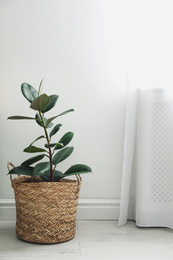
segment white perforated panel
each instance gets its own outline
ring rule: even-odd
[[[153,202],[161,202],[159,203],[172,202],[173,200],[173,103],[154,103],[152,106],[151,129],[151,194]]]

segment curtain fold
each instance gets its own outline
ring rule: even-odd
[[[134,154],[135,141],[136,131],[136,115],[137,95],[137,91],[135,90],[128,91],[127,89],[127,95],[126,100],[127,98],[126,107],[126,112],[125,127],[124,148],[124,157],[123,164],[122,177],[121,198],[121,205],[120,210],[119,225],[123,225],[126,224],[128,217],[129,204],[130,188],[132,173],[133,162]]]

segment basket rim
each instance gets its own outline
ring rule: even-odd
[[[58,186],[56,185],[60,186],[65,184],[66,185],[76,185],[78,182],[78,184],[82,182],[82,180],[65,179],[65,178],[60,179],[60,181],[56,182],[51,182],[41,181],[43,180],[39,181],[37,180],[39,179],[35,179],[38,181],[34,182],[29,182],[30,179],[31,181],[31,177],[29,176],[23,176],[25,175],[21,176],[23,175],[17,177],[13,179],[12,180],[12,184],[16,186],[17,185],[28,186],[32,187],[33,185],[33,187],[38,186]]]

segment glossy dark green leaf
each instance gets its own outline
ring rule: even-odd
[[[63,150],[61,150],[54,155],[53,160],[53,164],[56,165],[64,160],[68,157],[70,156],[73,151],[74,148],[72,147],[68,147],[64,148]]]
[[[64,135],[63,136],[59,141],[58,143],[60,143],[64,145],[62,146],[61,147],[57,145],[55,148],[55,150],[61,149],[61,148],[66,146],[72,139],[74,135],[74,133],[70,132],[68,132]]]
[[[57,126],[56,124],[52,130],[51,130],[50,134],[50,138],[57,133],[62,125],[63,124],[57,124]]]
[[[56,146],[58,144],[56,143],[50,143],[48,147],[48,144],[45,144],[45,147],[48,148],[49,146],[52,147]]]
[[[24,116],[11,116],[6,119],[15,120],[24,120],[22,119],[26,120],[24,119],[29,120],[35,120],[35,118]]]
[[[40,175],[42,179],[46,182],[51,182],[51,178],[48,176],[47,175],[46,173],[42,175]]]
[[[41,111],[43,110],[48,106],[50,99],[46,94],[43,94],[38,97],[31,103],[30,108],[32,108],[34,110]]]
[[[69,109],[71,110],[68,110],[56,116],[52,117],[47,120],[47,124],[48,124],[52,121],[58,117],[66,114],[70,112],[74,111],[74,109]]]
[[[18,166],[16,167],[11,170],[10,170],[8,174],[13,174],[26,175],[33,176],[33,167]]]
[[[21,90],[24,97],[31,103],[38,97],[38,93],[31,85],[27,83],[23,83],[21,86]]]
[[[58,147],[60,147],[55,149],[56,150],[64,147],[65,146],[61,143],[50,143],[49,146],[52,147],[56,147],[54,146]],[[45,144],[45,147],[48,148],[48,144]]]
[[[60,171],[55,170],[53,171],[53,175],[54,179],[53,177],[54,182],[60,181],[58,180],[64,177],[64,176],[62,172]],[[46,181],[47,182],[51,182],[50,171],[48,172],[44,173],[46,174],[41,175],[42,179]]]
[[[44,159],[42,158],[46,155],[44,154],[40,154],[42,155],[35,156],[31,158],[30,158],[22,163],[21,166],[28,166],[42,159]]]
[[[48,106],[47,105],[46,110],[45,108],[42,112],[44,113],[52,109],[55,105],[57,101],[58,97],[58,95],[51,95],[49,96],[50,100]]]
[[[57,170],[54,170],[53,174],[54,178],[54,182],[60,181],[58,180],[64,177],[64,176],[62,172]]]
[[[34,168],[33,172],[33,176],[36,176],[41,175],[50,170],[50,162],[41,162],[43,163],[38,163]]]
[[[40,116],[37,112],[35,116],[36,121],[39,126],[44,127]],[[43,116],[44,123],[46,127],[47,128],[51,128],[53,125],[53,123],[49,123],[47,126],[47,119],[44,117]]]
[[[39,113],[36,113],[35,117],[36,121],[39,126],[44,127],[40,116]],[[43,119],[46,126],[47,121],[44,117]]]
[[[55,150],[61,149],[65,147],[64,146],[63,143],[57,143],[54,149]]]
[[[30,146],[26,148],[22,151],[29,153],[35,153],[40,152],[44,152],[47,150],[33,146]]]
[[[54,124],[51,122],[48,124],[46,124],[46,128],[52,128]]]
[[[74,165],[67,170],[64,174],[64,178],[65,177],[72,175],[81,174],[92,172],[91,168],[89,166],[82,164],[78,164]]]

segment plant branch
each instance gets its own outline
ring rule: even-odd
[[[43,117],[43,116],[41,112],[40,110],[39,113],[42,121],[45,133],[47,141],[49,153],[50,167],[50,175],[52,183],[53,181],[53,167],[52,158],[52,154],[50,145],[50,141],[48,135],[45,123]]]

